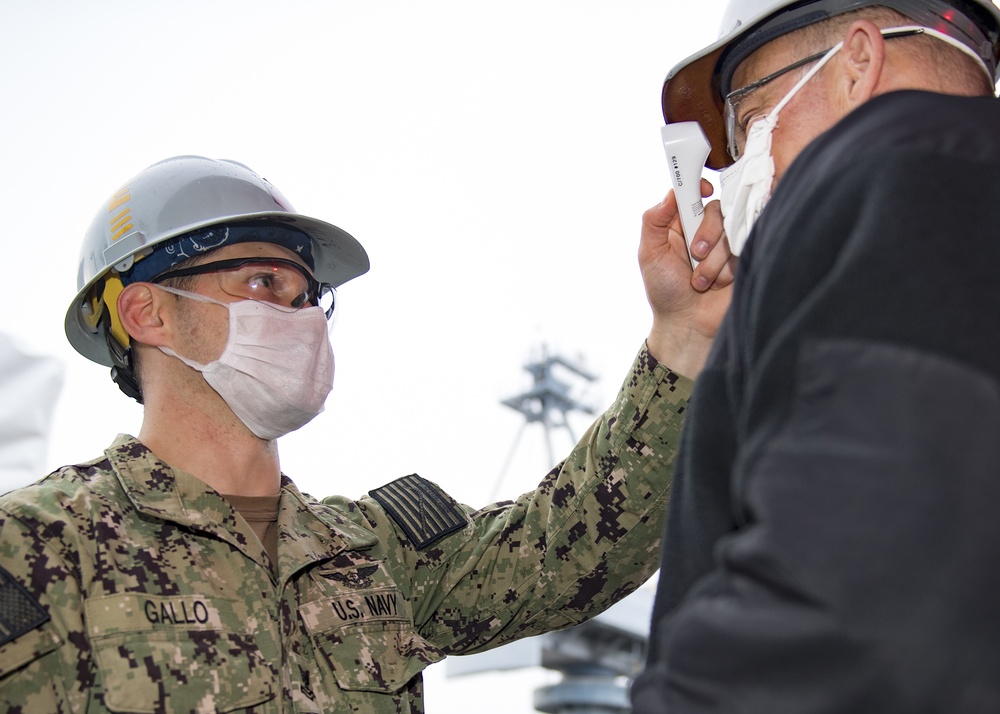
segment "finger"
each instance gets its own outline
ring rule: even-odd
[[[726,278],[725,271],[730,253],[728,243],[724,238],[723,221],[719,201],[713,201],[706,205],[702,221],[691,247],[692,253],[699,262],[692,277],[692,286],[697,290],[702,291],[706,290],[722,277],[723,282]]]
[[[702,177],[700,186],[701,192],[702,197],[706,198],[714,194],[714,187],[712,183],[706,179]]]
[[[638,254],[640,266],[643,270],[681,270],[675,263],[682,262],[685,268],[683,281],[688,282],[691,269],[674,194],[671,190],[660,203],[644,212],[642,219],[641,237]]]
[[[644,252],[658,253],[668,246],[670,250],[682,250],[686,256],[687,249],[684,240],[676,199],[674,192],[670,191],[660,203],[644,212],[642,219],[642,223],[640,247],[640,260]]]
[[[729,252],[728,243],[723,239],[724,233],[720,201],[712,201],[705,206],[702,221],[694,237],[691,248],[695,258],[700,261],[704,259],[721,244],[725,244],[724,249]]]
[[[734,283],[738,258],[732,254],[728,239],[723,231],[722,237],[712,249],[707,259],[710,268],[716,275],[711,287],[715,289],[725,288]],[[720,210],[719,220],[723,219]]]
[[[734,281],[736,260],[732,255],[723,230],[723,220],[718,200],[706,205],[705,216],[697,235],[692,251],[700,261],[692,278],[692,286],[699,291],[727,286]]]
[[[668,229],[678,218],[677,200],[672,189],[666,195],[662,201],[644,212],[642,219],[644,229],[647,227],[654,230],[659,229]]]
[[[706,259],[698,264],[699,271],[703,270],[692,277],[692,284],[696,290],[703,291],[709,288],[717,289],[729,286],[735,280],[735,270],[737,259],[726,250],[716,246]],[[720,245],[726,244],[723,240]]]

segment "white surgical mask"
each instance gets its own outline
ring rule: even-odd
[[[249,299],[226,303],[200,294],[159,285],[160,289],[199,301],[222,305],[229,310],[229,333],[226,346],[217,360],[204,364],[187,359],[165,346],[158,349],[202,373],[206,381],[225,401],[240,420],[260,439],[273,440],[303,426],[321,412],[333,384],[334,362],[325,313],[321,307],[291,308]]]
[[[721,207],[724,218],[724,228],[732,254],[737,256],[741,254],[753,226],[770,197],[775,173],[774,159],[771,152],[773,131],[777,125],[779,113],[795,95],[843,46],[839,43],[823,56],[796,84],[768,114],[754,121],[748,131],[745,145],[738,160],[720,174]]]

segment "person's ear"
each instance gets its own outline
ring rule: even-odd
[[[164,292],[156,289],[150,283],[132,283],[125,287],[118,297],[117,304],[118,315],[124,329],[133,340],[152,346],[168,345],[170,338],[170,320]]]
[[[869,100],[876,95],[886,69],[885,40],[878,26],[867,20],[860,20],[852,23],[846,32],[842,49],[841,65],[844,69],[842,90],[845,107],[850,110]]]

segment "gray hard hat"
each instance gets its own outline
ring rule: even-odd
[[[996,81],[1000,79],[1000,8],[990,0],[731,0],[724,11],[719,40],[677,64],[667,75],[660,95],[665,122],[698,121],[712,145],[707,165],[717,170],[733,163],[728,154],[723,113],[725,95],[729,93],[732,75],[738,65],[763,45],[785,34],[843,13],[869,6],[882,6],[898,11],[918,24],[938,30],[969,46],[981,59]]]
[[[241,163],[194,156],[180,156],[161,161],[140,172],[114,194],[96,216],[84,238],[79,264],[77,292],[65,317],[65,330],[72,347],[90,360],[110,367],[116,364],[112,352],[118,346],[109,344],[108,334],[126,349],[129,341],[119,323],[114,302],[121,287],[121,277],[167,241],[208,226],[254,223],[277,224],[297,229],[310,238],[316,279],[336,287],[369,270],[369,258],[360,243],[342,229],[320,220],[300,215],[273,185]]]

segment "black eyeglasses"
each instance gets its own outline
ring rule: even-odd
[[[159,283],[169,279],[206,274],[217,274],[220,288],[231,296],[299,308],[311,305],[321,307],[329,320],[332,316],[335,308],[335,288],[330,284],[317,281],[305,267],[293,261],[279,258],[238,258],[211,262],[166,272],[155,277],[151,282]]]
[[[780,77],[794,70],[816,61],[822,58],[833,49],[832,47],[799,60],[762,78],[729,93],[725,98],[724,112],[726,132],[728,143],[728,151],[733,160],[739,160],[741,141],[746,139],[743,127],[737,125],[739,103],[743,100],[752,92]],[[903,30],[887,31],[883,32],[884,38],[889,39],[916,35],[924,33],[924,28],[913,28]]]

